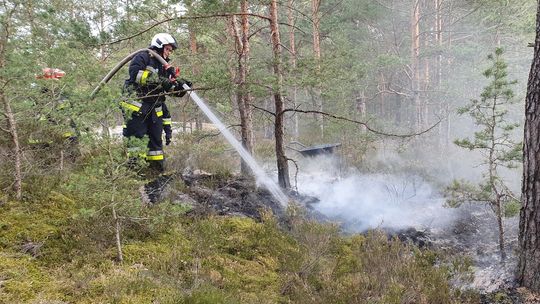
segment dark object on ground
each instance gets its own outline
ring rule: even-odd
[[[327,144],[316,145],[314,146],[308,147],[301,143],[294,141],[296,142],[292,142],[286,147],[288,148],[298,152],[302,155],[306,157],[312,157],[324,154],[331,154],[333,153],[335,148],[341,146],[341,143]],[[299,149],[293,147],[290,145],[294,145],[302,147]]]
[[[429,232],[425,230],[418,230],[414,228],[410,228],[402,230],[395,233],[390,233],[389,236],[395,236],[403,242],[410,242],[420,248],[429,248],[433,245],[429,235]]]
[[[28,254],[35,258],[40,256],[41,254],[41,248],[43,245],[43,243],[38,243],[29,241],[29,242],[24,243],[21,247],[21,251],[24,253]]]
[[[170,182],[174,179],[174,175],[161,175],[152,181],[144,185],[144,191],[146,194],[150,203],[155,204],[163,200],[163,198],[166,194],[166,189]]]

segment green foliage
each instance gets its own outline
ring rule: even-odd
[[[481,202],[490,203],[493,199],[493,194],[490,189],[489,185],[475,185],[471,183],[464,180],[454,180],[445,190],[445,194],[448,196],[447,203],[450,207],[457,207],[464,203],[471,202]]]
[[[507,217],[513,217],[519,214],[521,207],[521,202],[516,200],[511,200],[504,205],[504,216]]]
[[[458,114],[470,114],[479,130],[474,133],[474,138],[457,139],[454,143],[460,147],[480,152],[484,169],[482,181],[476,185],[455,181],[445,190],[450,198],[447,203],[452,206],[456,206],[464,202],[481,202],[490,204],[498,222],[498,238],[501,260],[505,259],[504,240],[504,226],[502,225],[503,217],[516,215],[519,203],[515,198],[516,197],[505,183],[500,173],[500,167],[515,168],[520,164],[522,143],[515,143],[513,131],[518,127],[518,123],[508,122],[508,107],[515,102],[512,88],[517,82],[507,80],[507,65],[502,57],[504,51],[498,47],[494,53],[489,55],[488,59],[491,65],[482,74],[490,81],[480,95],[480,100],[473,99],[470,103],[459,109]]]
[[[510,198],[515,197],[504,183],[498,172],[498,167],[516,168],[521,160],[522,144],[513,140],[515,129],[520,125],[508,121],[508,106],[515,102],[512,88],[516,81],[508,81],[507,76],[507,65],[502,57],[504,51],[498,47],[494,53],[487,56],[491,64],[482,74],[490,81],[481,94],[481,100],[472,99],[470,103],[459,109],[458,114],[469,114],[480,129],[474,133],[474,139],[467,138],[455,140],[455,144],[465,149],[479,151],[484,156],[482,163],[486,168],[484,175],[484,180],[477,187],[466,183],[456,181],[446,189],[450,197],[449,205],[455,205],[459,202],[470,201],[481,201],[496,205],[511,202]]]

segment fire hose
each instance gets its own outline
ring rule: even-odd
[[[164,66],[168,64],[159,54],[152,50],[147,48],[143,49],[141,49],[130,54],[117,64],[100,82],[93,91],[90,96],[92,100],[95,96],[108,81],[128,62],[137,54],[141,52],[146,51],[151,55],[157,59],[160,63],[164,65]]]

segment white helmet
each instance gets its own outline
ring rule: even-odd
[[[164,45],[169,44],[175,49],[178,47],[176,40],[170,34],[166,33],[157,33],[152,39],[150,46],[151,48],[153,47],[158,49],[162,49]]]

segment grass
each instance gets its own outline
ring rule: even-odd
[[[66,176],[62,184],[47,193],[33,193],[31,201],[19,202],[12,201],[0,206],[0,303],[272,303],[474,303],[477,297],[450,288],[449,280],[459,267],[442,266],[438,253],[419,249],[375,231],[366,235],[343,235],[335,225],[307,220],[298,209],[290,211],[284,227],[271,213],[264,213],[261,222],[245,217],[204,216],[195,218],[186,216],[186,208],[166,203],[150,208],[143,208],[132,192],[138,182],[128,178],[118,179],[115,186],[122,199],[115,202],[122,217],[122,247],[124,260],[120,263],[115,260],[114,222],[110,210],[110,172],[96,169],[105,162],[96,160],[85,168]],[[38,253],[24,252],[22,246],[29,243],[40,244]]]

